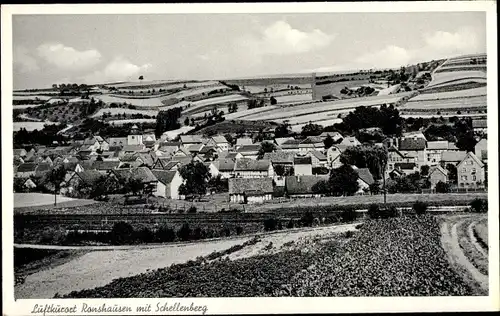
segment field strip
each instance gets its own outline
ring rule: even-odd
[[[469,224],[467,229],[469,238],[474,246],[483,256],[488,257],[488,253],[485,250],[479,243],[477,239],[474,235],[474,234],[473,230],[475,225],[477,225],[478,222],[473,222]]]

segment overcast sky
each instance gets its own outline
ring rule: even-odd
[[[427,13],[335,13],[313,14],[204,14],[112,15],[13,15],[14,88],[18,89],[47,87],[61,82],[94,83],[133,80],[143,74],[146,80],[165,79],[219,79],[271,74],[394,67],[416,62],[463,54],[486,52],[485,12]]]

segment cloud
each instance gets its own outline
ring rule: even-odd
[[[308,52],[328,46],[333,40],[335,36],[327,34],[318,29],[315,29],[310,32],[305,32],[294,28],[285,21],[277,21],[261,31],[259,37],[251,37],[244,39],[241,43],[245,49],[251,49],[252,52],[263,55],[267,54],[276,55],[288,55]]]
[[[94,72],[82,78],[82,79],[88,83],[102,83],[116,81],[136,80],[140,75],[149,70],[152,66],[151,64],[137,65],[132,63],[124,57],[119,56],[114,58],[110,63],[108,63],[104,69]]]
[[[14,46],[13,57],[13,61],[14,65],[18,66],[19,71],[24,73],[36,71],[40,69],[39,67],[36,59],[30,55],[28,50],[23,46],[16,46],[15,48]]]
[[[50,64],[65,70],[78,70],[87,69],[98,64],[100,62],[101,56],[100,52],[94,49],[82,51],[79,51],[72,47],[66,46],[60,43],[46,43],[41,45],[37,49],[38,55]]]
[[[467,27],[454,32],[454,33],[442,31],[438,31],[434,33],[424,35],[424,41],[426,45],[424,49],[426,54],[434,53],[440,57],[445,56],[445,57],[462,54],[475,53],[480,51],[480,46],[477,35],[475,33],[472,29]]]
[[[365,65],[370,68],[383,67],[388,67],[392,68],[407,64],[412,58],[411,52],[404,48],[393,45],[389,45],[383,49],[372,53],[366,53],[355,59],[356,63],[363,65]]]

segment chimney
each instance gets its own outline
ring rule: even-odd
[[[298,175],[297,178],[297,183],[300,183],[300,175]]]

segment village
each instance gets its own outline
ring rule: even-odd
[[[209,137],[201,135],[181,135],[172,140],[166,132],[157,139],[154,132],[142,132],[136,124],[130,129],[128,137],[111,137],[91,136],[81,141],[71,141],[67,146],[34,146],[14,150],[14,188],[16,192],[53,192],[56,185],[59,193],[65,196],[83,198],[106,199],[108,194],[121,194],[125,196],[155,196],[160,199],[173,200],[191,199],[216,193],[224,193],[225,202],[241,204],[265,203],[277,198],[298,198],[319,197],[332,194],[327,185],[333,172],[344,166],[342,157],[348,150],[381,148],[386,154],[386,164],[376,167],[349,165],[355,172],[356,187],[347,191],[334,192],[333,195],[357,195],[382,194],[384,182],[388,193],[407,192],[411,189],[396,186],[397,180],[405,177],[421,184],[419,190],[409,193],[435,193],[484,191],[487,184],[487,140],[483,138],[477,142],[473,151],[459,150],[455,144],[446,140],[428,141],[422,131],[404,133],[399,137],[387,137],[383,142],[362,144],[355,136],[344,136],[338,132],[323,132],[319,135],[296,139],[292,137],[279,137],[258,142],[249,135],[217,135]],[[205,170],[198,178],[195,171],[186,177],[188,166],[203,165]],[[61,169],[59,182],[48,176],[57,169]],[[373,174],[383,168],[383,173]],[[419,178],[412,178],[417,173]]]

